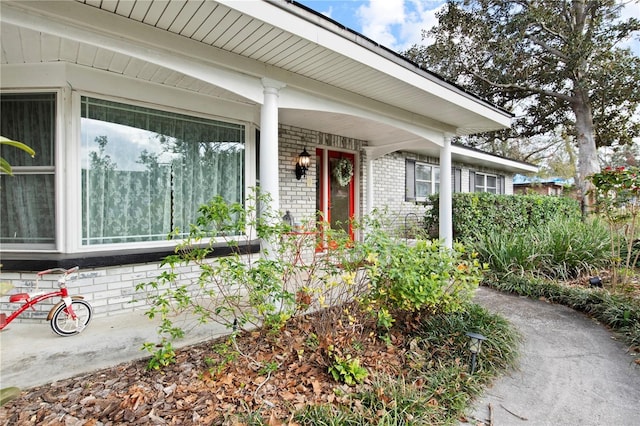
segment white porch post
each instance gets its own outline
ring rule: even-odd
[[[265,209],[277,214],[280,208],[279,188],[278,145],[278,104],[279,90],[286,86],[285,84],[271,79],[263,78],[262,83],[264,87],[264,101],[261,109],[260,150],[260,193],[270,195],[270,204]],[[267,250],[269,257],[274,256],[275,254],[266,240],[261,242],[263,250]]]
[[[444,245],[451,250],[453,246],[452,203],[452,181],[451,170],[452,166],[451,153],[451,138],[447,135],[444,139],[444,143],[440,150],[440,177],[439,210],[439,238],[444,241]]]
[[[263,194],[270,193],[271,201],[269,207],[273,212],[277,213],[280,207],[279,192],[278,143],[278,104],[279,90],[285,86],[284,84],[274,80],[263,78],[262,81],[264,88],[264,101],[261,110],[260,149],[260,189]]]
[[[366,159],[366,214],[371,214],[373,210],[374,186],[374,178],[373,159],[370,151],[365,149]]]

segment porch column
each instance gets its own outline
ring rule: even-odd
[[[278,158],[279,154],[278,143],[278,106],[279,90],[286,86],[285,84],[271,79],[263,78],[262,83],[264,87],[264,101],[261,109],[260,138],[260,192],[270,194],[271,201],[267,209],[277,214],[280,208],[279,189],[279,175]]]
[[[445,247],[452,249],[453,245],[452,205],[452,175],[451,171],[452,167],[451,152],[451,136],[445,136],[443,145],[440,150],[440,181],[439,204],[439,238],[444,241]]]
[[[373,200],[374,196],[374,178],[373,159],[370,151],[365,149],[366,159],[366,214],[371,214],[373,210],[374,206]]]

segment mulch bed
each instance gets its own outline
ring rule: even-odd
[[[348,395],[357,390],[338,383],[328,374],[325,348],[321,343],[315,347],[309,345],[313,318],[295,320],[275,336],[259,332],[246,332],[236,338],[237,349],[242,353],[227,363],[224,357],[232,353],[213,349],[226,339],[211,341],[177,350],[176,362],[161,370],[147,371],[145,360],[129,363],[26,390],[19,397],[0,408],[0,418],[3,425],[76,425],[80,426],[136,424],[157,425],[241,425],[238,414],[259,412],[268,425],[295,425],[291,414],[307,405],[331,403],[354,404]],[[378,374],[400,375],[405,364],[404,338],[400,332],[391,334],[392,344],[388,345],[364,330],[356,331],[337,325],[329,341],[339,343],[340,339],[357,340],[357,356],[369,372],[369,377]],[[365,382],[362,386],[371,386]]]

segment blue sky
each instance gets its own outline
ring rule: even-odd
[[[395,51],[403,51],[415,44],[428,44],[428,40],[423,43],[421,36],[423,29],[428,29],[437,23],[435,14],[445,2],[440,0],[343,0],[339,1],[331,0],[296,0],[300,3],[335,20],[341,24],[362,34],[382,45]],[[622,17],[640,17],[640,2],[630,1],[625,1],[626,5]],[[640,56],[640,35],[636,35],[636,40],[630,40],[627,46],[631,46],[636,55]]]

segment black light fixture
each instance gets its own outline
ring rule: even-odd
[[[310,164],[310,155],[307,151],[305,146],[303,151],[299,154],[298,159],[296,163],[296,170],[295,168],[296,179],[299,180],[306,175],[306,171],[307,171]]]
[[[481,349],[482,342],[487,338],[481,334],[469,332],[465,334],[470,338],[469,345],[469,349],[472,355],[471,374],[473,374],[475,370],[476,364],[476,358]]]

